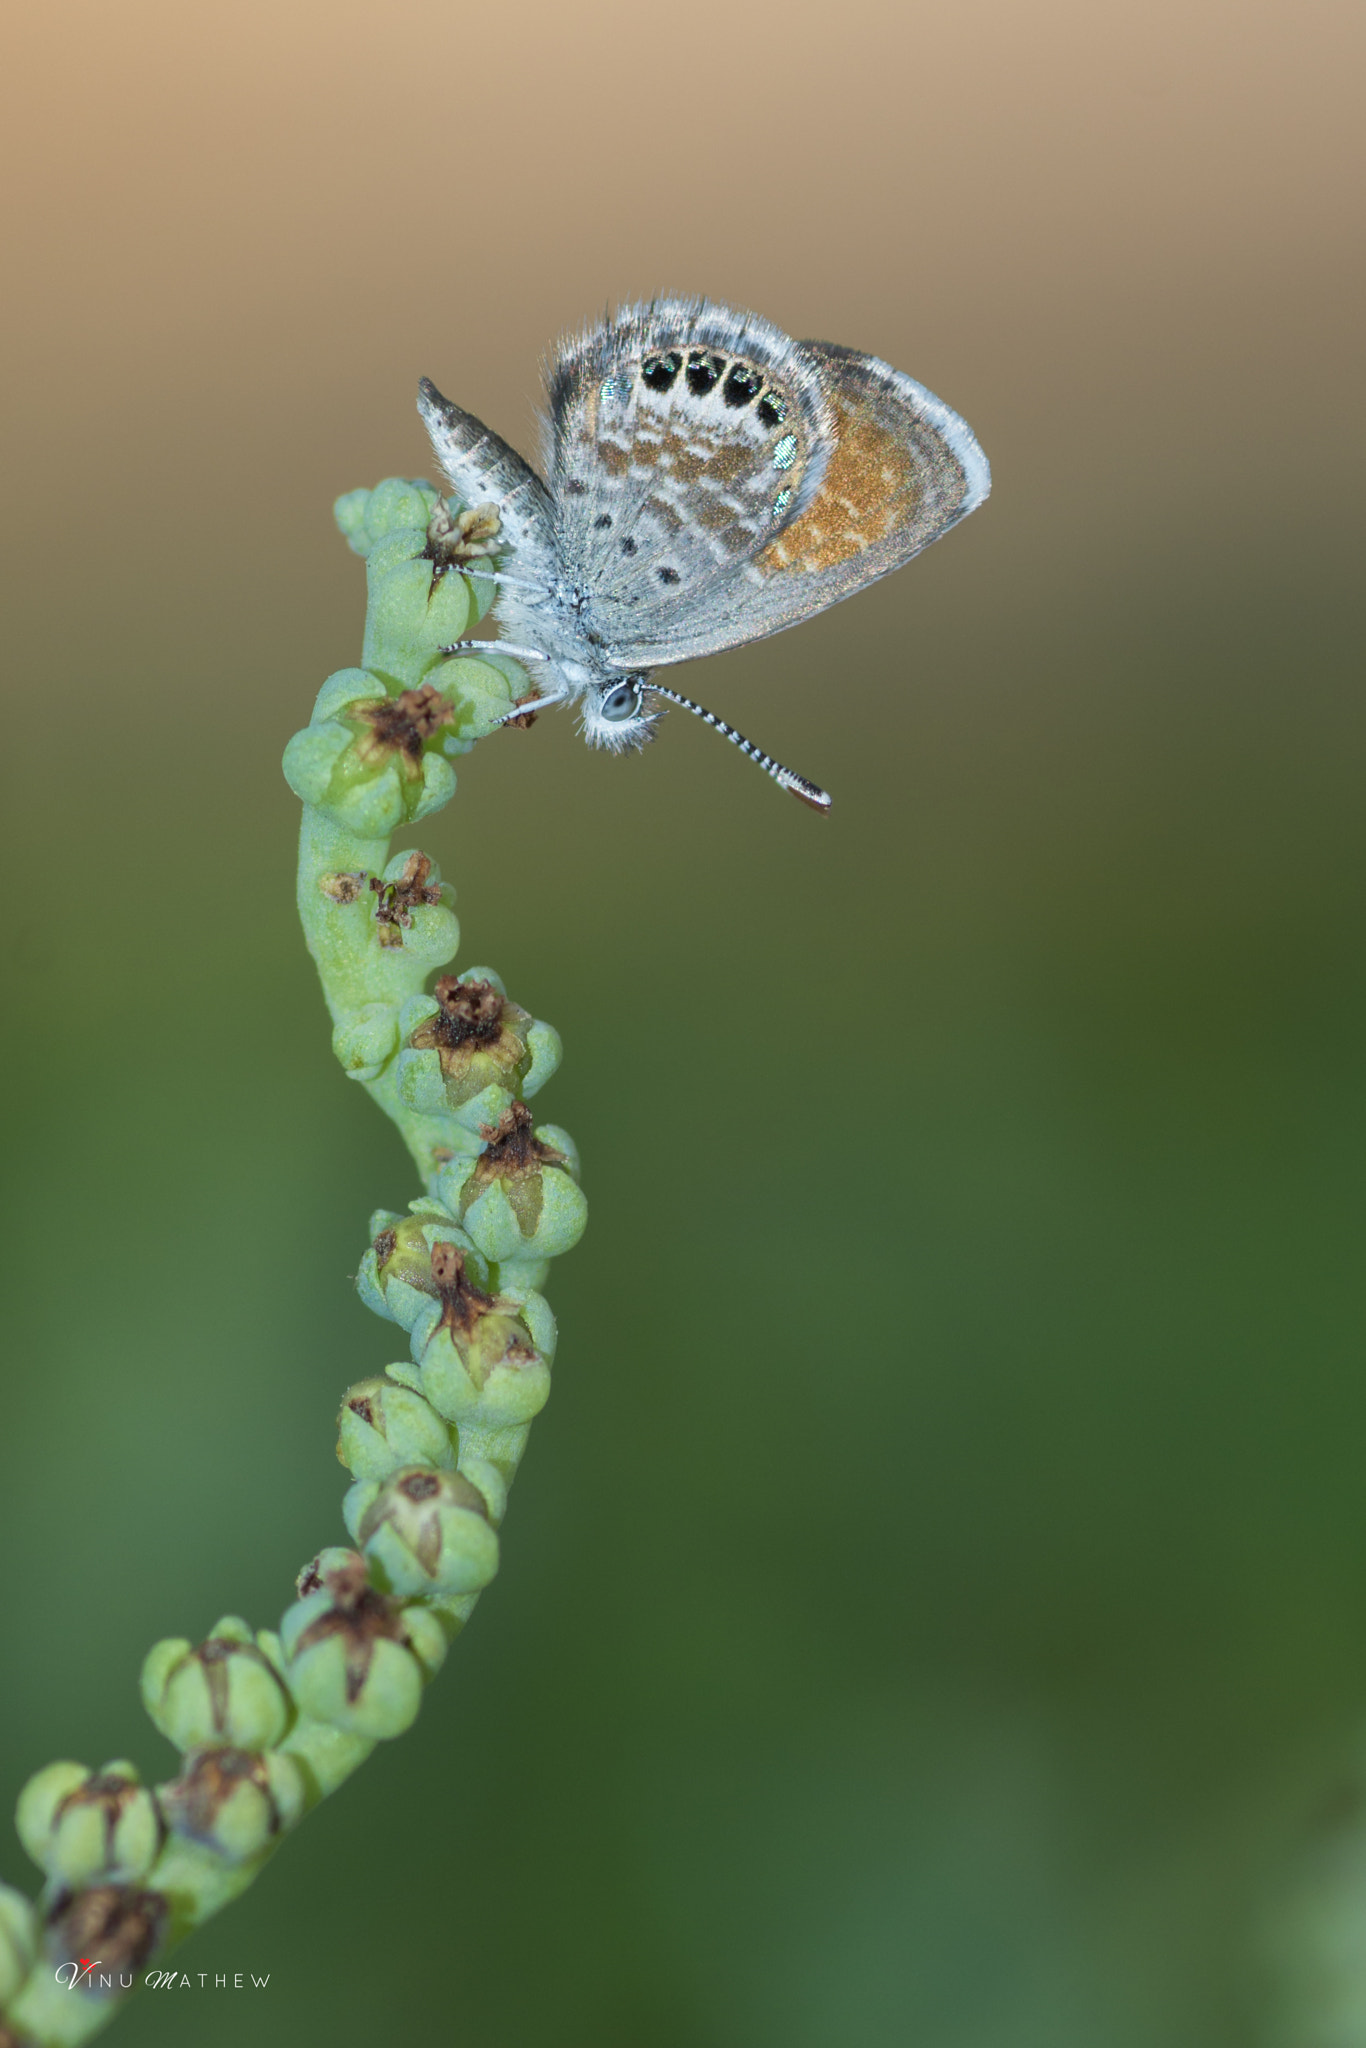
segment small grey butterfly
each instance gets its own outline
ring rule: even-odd
[[[548,368],[542,479],[512,448],[423,379],[418,403],[439,464],[459,498],[495,510],[511,567],[497,571],[506,641],[459,643],[449,654],[494,644],[537,667],[538,694],[522,710],[577,701],[587,742],[619,751],[644,745],[670,703],[696,713],[755,760],[779,785],[822,812],[830,796],[755,747],[724,721],[655,679],[656,670],[762,637],[801,622],[903,564],[979,505],[990,490],[989,465],[967,424],[921,385],[871,355],[816,341],[795,342],[757,316],[698,299],[665,298],[621,312],[555,349]]]

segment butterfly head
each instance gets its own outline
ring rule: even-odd
[[[651,739],[667,705],[660,700],[648,701],[649,677],[646,672],[590,684],[582,699],[581,722],[583,734],[588,744],[615,752],[638,750]]]

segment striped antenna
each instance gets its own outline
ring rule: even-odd
[[[696,715],[727,739],[764,770],[778,785],[821,814],[828,814],[833,803],[830,795],[814,783],[785,767],[753,744],[728,723],[687,697],[650,679],[645,685],[646,691],[662,697]]]

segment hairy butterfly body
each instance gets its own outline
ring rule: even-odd
[[[549,365],[543,479],[497,436],[423,380],[418,403],[442,471],[460,499],[497,510],[502,564],[498,577],[505,649],[534,662],[539,694],[530,707],[577,701],[588,742],[618,750],[642,746],[671,701],[699,713],[802,800],[825,811],[829,796],[755,748],[722,721],[654,678],[654,671],[794,626],[903,564],[982,502],[991,485],[987,461],[966,423],[923,387],[876,358],[830,344],[793,341],[761,318],[701,300],[668,298],[625,310],[556,350]]]

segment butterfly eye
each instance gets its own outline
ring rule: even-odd
[[[612,721],[621,721],[636,715],[640,709],[641,695],[639,685],[633,682],[626,682],[615,687],[602,699],[599,708],[602,716]]]

